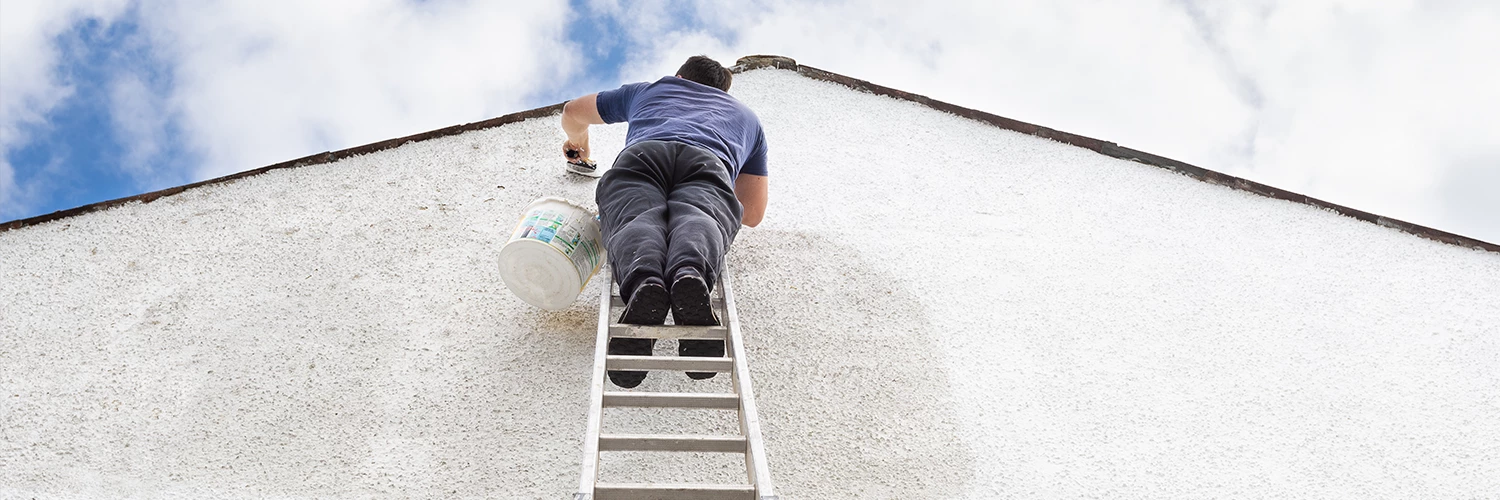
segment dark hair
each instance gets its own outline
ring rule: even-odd
[[[730,88],[732,77],[731,72],[716,61],[704,55],[697,55],[689,58],[677,71],[677,75],[685,79],[708,86],[717,88],[727,92]]]

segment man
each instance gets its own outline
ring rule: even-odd
[[[636,83],[572,100],[565,105],[561,123],[568,138],[564,145],[565,157],[589,159],[588,125],[628,122],[627,145],[595,187],[603,237],[613,274],[626,305],[619,322],[628,324],[661,325],[669,309],[677,325],[718,325],[710,303],[710,292],[718,278],[725,254],[742,224],[753,227],[761,223],[767,200],[767,148],[757,115],[727,93],[733,75],[716,61],[702,55],[689,58],[674,75],[649,83]],[[724,356],[723,341],[680,340],[679,356]],[[611,339],[608,352],[617,355],[651,355],[654,339]],[[611,382],[626,389],[641,384],[647,373],[642,371],[609,371]],[[696,380],[712,377],[715,373],[687,373]]]

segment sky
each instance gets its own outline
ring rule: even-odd
[[[727,65],[745,54],[778,54],[819,68],[995,114],[1104,140],[1366,211],[1488,241],[1500,242],[1500,125],[1500,65],[1489,62],[1500,49],[1500,3],[1487,1],[1255,0],[984,1],[390,0],[332,1],[0,0],[0,220],[12,220],[234,173],[313,154],[499,116],[670,73],[687,55],[706,54]],[[973,151],[974,169],[1002,151]]]

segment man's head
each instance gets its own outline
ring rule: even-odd
[[[679,69],[676,76],[698,83],[725,91],[729,90],[732,78],[731,72],[714,60],[704,55],[691,56]]]

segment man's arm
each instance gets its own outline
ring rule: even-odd
[[[757,226],[763,220],[768,198],[768,176],[745,174],[741,173],[737,178],[735,184],[735,195],[743,207],[742,216],[742,224],[751,227]]]
[[[597,94],[590,94],[567,102],[564,107],[561,121],[562,127],[568,138],[564,145],[564,155],[570,150],[577,150],[581,152],[580,160],[590,158],[588,126],[594,124],[605,124],[597,108]]]

